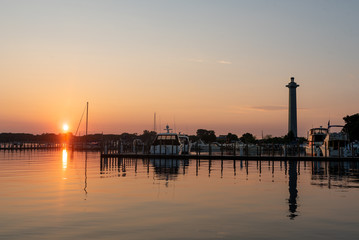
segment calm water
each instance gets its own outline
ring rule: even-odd
[[[58,151],[48,152],[0,152],[0,239],[247,239],[355,239],[359,234],[359,162],[328,163],[324,162],[273,162],[215,161],[177,160],[169,161],[133,159],[112,159],[101,161],[98,153],[90,153]]]

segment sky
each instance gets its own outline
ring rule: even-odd
[[[240,135],[249,131],[260,139],[262,135],[283,136],[288,132],[288,90],[285,86],[293,76],[300,86],[297,90],[298,116],[298,136],[304,136],[311,127],[326,126],[329,120],[333,124],[344,124],[343,117],[357,113],[359,98],[359,26],[359,1],[303,0],[262,1],[196,0],[90,1],[0,0],[0,132],[60,133],[63,124],[67,123],[74,134],[85,106],[89,101],[89,133],[142,133],[144,129],[154,130],[154,112],[157,117],[157,129],[164,129],[167,123],[178,132],[193,134],[200,128],[214,130],[217,135],[231,133]],[[80,134],[84,133],[84,124],[80,125]]]

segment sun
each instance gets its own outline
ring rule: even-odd
[[[69,129],[69,128],[68,124],[64,123],[66,124],[63,124],[63,129],[66,133]]]

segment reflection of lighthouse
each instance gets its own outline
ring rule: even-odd
[[[292,220],[297,216],[296,211],[297,213],[297,198],[298,194],[297,185],[297,161],[293,161],[295,160],[289,162],[289,191],[290,195],[288,200],[289,206],[289,210],[290,214],[289,216]]]
[[[297,112],[296,93],[296,88],[300,86],[295,82],[294,81],[294,76],[293,78],[292,76],[291,81],[288,85],[285,86],[289,88],[289,100],[288,119],[288,134],[291,130],[296,138],[297,136]]]

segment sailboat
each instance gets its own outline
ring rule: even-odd
[[[84,137],[84,141],[81,141],[81,142],[74,145],[75,150],[76,149],[83,150],[96,150],[100,149],[100,144],[96,142],[89,142],[88,135],[88,118],[89,102],[87,102],[84,110],[81,117],[76,131],[75,136],[77,136],[81,123],[85,113],[86,113],[86,129]]]

